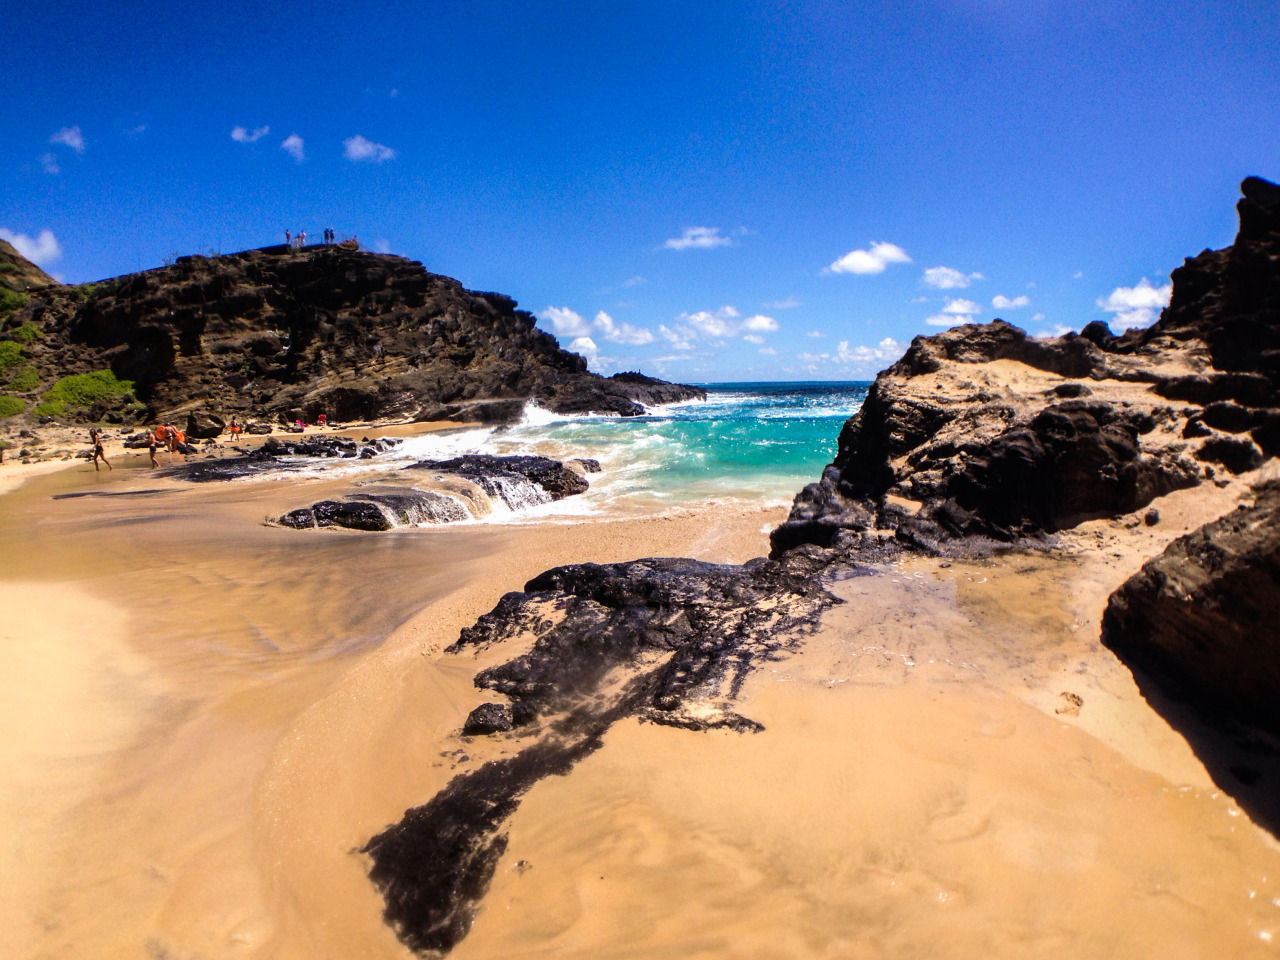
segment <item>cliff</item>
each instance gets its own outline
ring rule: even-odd
[[[788,521],[772,534],[775,555],[804,544],[856,552],[896,543],[943,552],[1044,537],[1088,519],[1133,512],[1165,493],[1213,479],[1219,471],[1247,473],[1280,449],[1280,187],[1251,177],[1242,184],[1239,235],[1230,249],[1203,252],[1173,272],[1172,302],[1153,326],[1114,337],[1104,323],[1091,323],[1081,333],[1041,341],[1002,321],[961,327],[914,340],[902,359],[878,376],[860,412],[843,427],[836,457],[819,481],[800,492]]]
[[[645,404],[704,397],[704,391],[630,373],[607,379],[587,371],[584,358],[565,351],[507,296],[474,292],[405,258],[326,246],[296,250],[277,246],[220,257],[182,257],[170,266],[74,288],[56,287],[34,294],[30,303],[3,322],[6,332],[34,324],[35,338],[24,351],[41,382],[32,399],[60,377],[109,370],[117,380],[132,382],[134,398],[119,393],[78,410],[81,419],[173,419],[192,412],[275,420],[314,419],[322,412],[339,421],[399,418],[507,421],[518,419],[525,400],[534,399],[553,411],[639,415]]]

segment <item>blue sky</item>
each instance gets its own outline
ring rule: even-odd
[[[468,3],[54,3],[25,4],[8,15],[0,151],[0,232],[72,283],[154,267],[175,253],[230,251],[282,241],[284,229],[357,235],[367,247],[406,255],[475,289],[507,292],[604,373],[634,368],[680,380],[867,378],[896,357],[912,337],[964,319],[1002,317],[1041,334],[1108,318],[1114,327],[1150,322],[1182,257],[1231,242],[1238,182],[1249,173],[1280,179],[1280,4],[1090,0],[925,0],[915,3],[472,2]]]

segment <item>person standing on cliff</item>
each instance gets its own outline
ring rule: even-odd
[[[113,468],[105,456],[104,447],[100,430],[96,427],[90,429],[90,439],[93,446],[93,461],[95,468],[95,472],[100,470],[98,463],[99,459],[108,466],[110,472]]]
[[[292,235],[290,229],[286,229],[285,233],[286,235],[286,246],[290,246],[292,241]]]
[[[306,242],[306,234],[305,230],[299,232],[298,240],[300,248],[305,246]]]

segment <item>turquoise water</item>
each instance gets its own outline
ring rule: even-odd
[[[787,503],[803,485],[817,479],[835,454],[838,434],[845,420],[859,409],[870,384],[865,382],[707,383],[708,399],[654,408],[638,418],[559,416],[531,407],[520,424],[505,429],[472,431],[447,437],[424,436],[406,441],[402,455],[418,458],[452,456],[460,453],[537,454],[562,460],[577,457],[597,459],[604,472],[591,477],[591,493],[559,504],[547,512],[597,512],[606,507],[648,510],[654,506],[723,498]]]

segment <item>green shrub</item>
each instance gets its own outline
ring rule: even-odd
[[[94,283],[85,283],[68,287],[64,291],[65,296],[75,302],[81,302],[90,298],[97,289],[99,285]]]
[[[0,341],[0,374],[4,373],[10,367],[23,362],[22,349],[21,345],[16,342],[7,340],[5,341]]]
[[[9,333],[13,339],[23,343],[29,343],[43,335],[41,329],[34,323],[27,321]]]
[[[0,316],[10,313],[26,305],[30,298],[25,294],[10,290],[8,288],[0,287]]]
[[[25,404],[20,398],[4,395],[0,395],[0,419],[7,418],[23,412],[25,408]]]
[[[8,262],[2,262],[0,265],[0,274],[9,275],[17,275],[20,271],[16,264]]]
[[[42,401],[33,411],[40,416],[60,416],[69,408],[86,408],[98,402],[133,399],[133,381],[119,381],[111,370],[65,376],[44,392]]]
[[[38,388],[40,381],[35,369],[30,365],[23,365],[10,381],[7,387],[13,392],[29,392]]]

